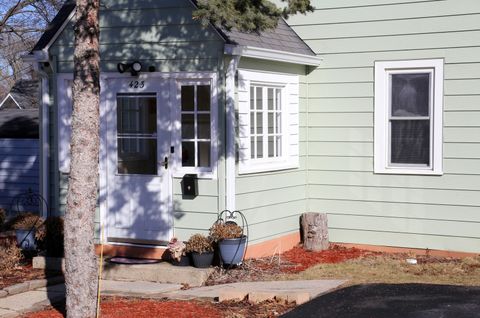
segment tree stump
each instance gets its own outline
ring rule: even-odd
[[[327,214],[323,213],[304,213],[301,218],[301,227],[303,238],[303,245],[304,249],[312,251],[319,251],[328,249],[329,245],[328,233],[328,229]]]

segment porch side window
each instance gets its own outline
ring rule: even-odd
[[[250,141],[251,159],[277,158],[282,157],[282,143],[283,139],[282,134],[284,130],[282,122],[282,107],[281,88],[276,87],[260,86],[251,85],[250,88]]]
[[[433,61],[411,61],[411,65],[407,62],[389,62],[376,63],[375,130],[375,164],[376,172],[435,174],[441,173],[441,137],[442,97],[442,63]]]
[[[239,69],[238,74],[238,146],[239,174],[246,174],[297,168],[299,164],[299,79],[298,75],[247,70]]]
[[[211,148],[212,144],[211,139],[211,90],[210,85],[181,85],[181,161],[182,167],[211,167]]]

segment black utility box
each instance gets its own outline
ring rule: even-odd
[[[183,195],[192,196],[197,196],[198,194],[198,175],[196,174],[185,174],[183,177],[182,181]]]

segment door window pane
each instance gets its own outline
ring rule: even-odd
[[[157,120],[156,95],[151,95],[119,94],[117,97],[117,172],[121,174],[146,174],[153,175],[157,174]]]
[[[183,114],[181,115],[182,121],[181,120],[182,130],[182,138],[185,139],[192,139],[195,137],[194,130],[194,115],[192,114]]]
[[[430,73],[418,74],[391,74],[391,109],[393,117],[406,117],[429,116],[430,94]]]
[[[140,174],[153,175],[157,174],[157,143],[156,139],[125,138],[118,138],[118,174]]]
[[[195,166],[195,143],[193,142],[182,142],[182,166],[191,167]]]
[[[197,115],[198,125],[198,138],[201,139],[210,139],[211,134],[210,131],[210,124],[211,126],[210,118],[210,114],[199,114]]]
[[[211,94],[210,93],[210,85],[201,85],[197,86],[197,109],[200,111],[210,111]]]
[[[209,167],[210,165],[210,142],[199,142],[198,145],[198,166],[201,167]]]
[[[395,120],[391,122],[391,164],[413,164],[430,165],[430,120]]]
[[[182,86],[181,89],[181,107],[182,111],[194,111],[194,93],[195,87],[193,86]]]

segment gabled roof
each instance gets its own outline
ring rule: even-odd
[[[38,80],[18,80],[11,89],[9,93],[0,103],[0,107],[1,109],[10,97],[19,109],[39,109],[40,84]]]
[[[235,30],[228,31],[221,28],[216,28],[219,33],[228,44],[252,47],[291,53],[310,56],[317,56],[310,48],[294,31],[283,19],[280,19],[277,27],[273,30],[257,33],[248,33]],[[75,1],[68,0],[62,7],[45,32],[37,43],[32,51],[36,51],[45,49],[61,29],[75,8]]]

